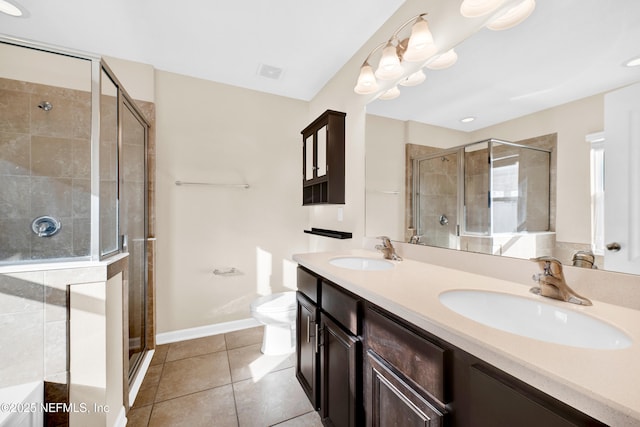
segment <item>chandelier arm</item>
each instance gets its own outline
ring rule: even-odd
[[[386,42],[384,42],[376,46],[368,55],[362,65],[363,66],[369,64],[369,60],[373,54],[379,50],[381,48],[387,45],[388,41]]]
[[[398,34],[411,23],[416,21],[418,18],[427,16],[429,14],[427,13],[422,13],[415,16],[408,20],[404,23],[394,32],[392,36],[389,40],[394,40],[392,39],[397,38]]]

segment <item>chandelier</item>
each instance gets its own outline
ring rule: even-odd
[[[382,93],[378,98],[387,100],[396,98],[401,94],[397,85],[408,86],[414,86],[423,82],[426,78],[423,67],[435,70],[444,69],[453,65],[458,59],[457,53],[453,49],[443,52],[439,52],[426,19],[427,13],[421,13],[402,24],[387,41],[380,44],[371,51],[361,66],[354,92],[363,95],[373,94],[379,91],[380,87],[379,81],[396,81],[396,85]],[[503,30],[513,27],[526,19],[531,13],[535,7],[535,0],[524,0],[493,18],[485,27],[493,30]],[[460,14],[467,18],[474,18],[483,16],[495,11],[504,4],[506,0],[464,0],[460,7]],[[371,64],[373,56],[382,50],[375,71]],[[404,39],[400,36],[402,31],[412,23],[410,35]],[[415,70],[416,66],[408,63],[422,63],[418,70],[410,72],[406,70]]]

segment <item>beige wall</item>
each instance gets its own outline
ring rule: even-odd
[[[242,319],[250,317],[249,303],[258,295],[295,286],[294,264],[288,261],[293,253],[307,251],[304,231],[309,211],[301,205],[301,131],[308,122],[308,103],[160,71],[156,71],[157,137],[157,329],[159,333]],[[175,185],[175,180],[250,185],[249,189]],[[240,275],[214,276],[213,269],[238,268]]]

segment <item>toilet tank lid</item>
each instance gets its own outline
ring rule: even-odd
[[[296,297],[294,291],[280,293],[272,294],[260,297],[253,301],[251,305],[251,310],[264,313],[271,312],[286,311],[296,309]]]

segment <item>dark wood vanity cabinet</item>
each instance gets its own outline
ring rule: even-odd
[[[303,145],[303,205],[324,204],[345,204],[345,113],[331,110],[327,110],[302,131]]]
[[[297,365],[296,375],[326,426],[423,426],[468,427],[536,426],[553,427],[578,426],[606,426],[600,422],[431,334],[302,267],[298,267]]]
[[[362,426],[363,415],[362,404],[362,371],[361,312],[363,302],[357,297],[299,266],[297,275],[298,279],[298,308],[296,330],[297,339],[296,354],[297,363],[296,376],[315,409],[319,410],[324,426],[348,427]]]
[[[306,394],[315,409],[319,409],[319,361],[317,347],[318,344],[317,337],[319,323],[318,320],[318,310],[317,306],[300,292],[297,292],[297,311],[296,334],[297,341],[296,350],[296,376]]]
[[[358,337],[348,332],[323,312],[321,316],[321,325],[322,335],[320,365],[321,385],[321,392],[320,414],[324,424],[328,426],[359,426],[362,418],[361,401],[362,392],[361,377],[361,342]]]
[[[605,426],[598,421],[555,399],[431,334],[418,328],[374,305],[366,303],[364,324],[364,340],[367,357],[365,364],[365,415],[367,426],[401,425],[412,426],[447,426],[500,427],[505,426],[532,427]],[[398,424],[393,424],[394,419],[403,420]]]
[[[447,388],[447,376],[451,351],[418,335],[374,306],[367,303],[364,321],[364,337],[366,357],[364,367],[366,426],[400,425],[413,426],[444,426],[447,419],[446,405],[451,394]]]

